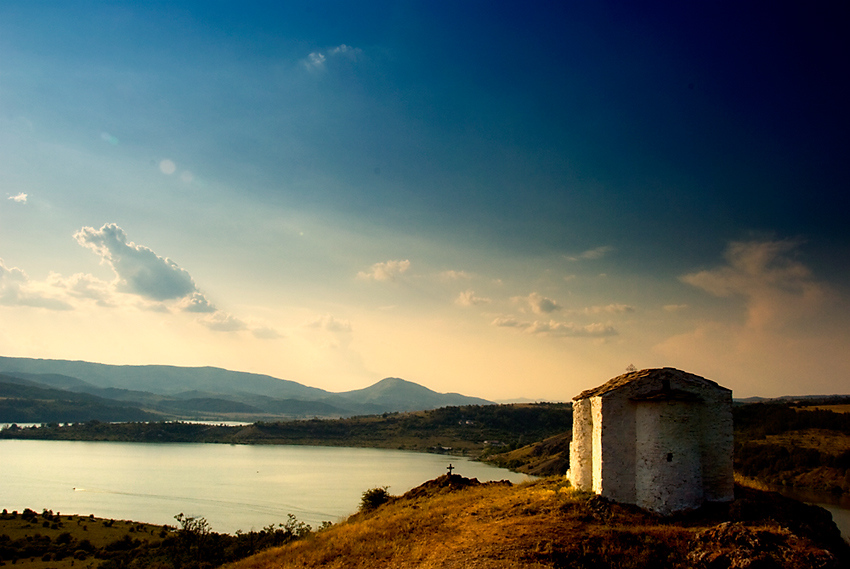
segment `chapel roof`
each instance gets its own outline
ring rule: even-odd
[[[715,387],[718,389],[730,391],[715,382],[694,374],[673,368],[666,367],[664,368],[657,368],[647,369],[631,372],[618,376],[595,388],[584,391],[572,399],[576,401],[605,394],[614,391],[634,382],[645,380],[666,380],[677,379],[689,382],[701,383]]]

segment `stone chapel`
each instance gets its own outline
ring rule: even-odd
[[[619,376],[596,388],[585,391],[574,398],[572,441],[570,445],[570,468],[566,474],[574,488],[590,491],[615,501],[634,504],[663,515],[699,507],[706,501],[729,501],[733,499],[733,449],[732,392],[705,378],[673,368],[636,370]]]

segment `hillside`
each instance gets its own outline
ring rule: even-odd
[[[133,421],[145,414],[152,419],[210,420],[255,422],[318,417],[333,418],[403,411],[418,411],[448,406],[490,404],[486,400],[454,393],[439,393],[418,384],[398,378],[387,378],[363,389],[336,393],[265,375],[233,371],[210,367],[183,367],[156,365],[111,365],[79,361],[0,357],[0,382],[15,383],[74,393],[84,393],[101,398],[100,402],[112,407],[135,408],[135,412],[110,419],[116,421]],[[30,422],[102,420],[100,415],[82,416],[78,413],[71,417],[62,403],[63,397],[28,397],[19,392],[6,410],[0,408],[0,422]]]
[[[560,476],[516,486],[505,483],[481,483],[454,475],[443,475],[369,512],[360,512],[349,519],[298,542],[270,550],[227,566],[231,569],[281,569],[311,567],[340,568],[507,568],[522,567],[619,568],[707,568],[711,567],[838,568],[850,564],[850,552],[826,511],[775,495],[740,487],[736,488],[737,501],[666,519],[651,515],[635,507],[620,505],[568,489]]]
[[[315,419],[283,422],[262,422],[241,426],[230,426],[169,422],[143,422],[112,424],[98,421],[61,425],[53,424],[30,428],[9,428],[0,430],[0,438],[16,439],[145,442],[191,442],[253,444],[292,444],[384,448],[443,452],[477,456],[497,441],[501,448],[515,448],[529,441],[541,440],[562,432],[571,424],[571,407],[567,404],[541,404],[526,405],[498,405],[451,407],[407,413],[395,413],[330,420]]]

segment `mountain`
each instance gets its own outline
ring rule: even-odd
[[[365,389],[336,393],[265,375],[207,367],[185,367],[154,365],[124,366],[77,361],[18,358],[0,356],[0,373],[46,388],[89,394],[125,407],[135,407],[171,419],[241,420],[248,421],[321,417],[331,418],[399,411],[425,410],[448,406],[491,404],[486,400],[453,393],[441,394],[417,384],[397,378],[387,378]]]
[[[429,409],[446,406],[481,405],[492,404],[486,400],[453,393],[441,394],[415,383],[398,378],[386,378],[367,388],[340,393],[340,396],[352,401],[363,404],[371,404],[383,407],[390,407],[395,411],[411,411]]]
[[[0,423],[73,422],[96,420],[105,422],[120,421],[147,421],[160,419],[161,417],[133,406],[84,393],[77,393],[65,390],[49,388],[27,380],[0,375]]]

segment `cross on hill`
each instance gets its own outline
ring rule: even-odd
[[[448,475],[451,476],[452,472],[455,468],[456,467],[453,467],[451,463],[450,463],[447,468],[448,472]]]

